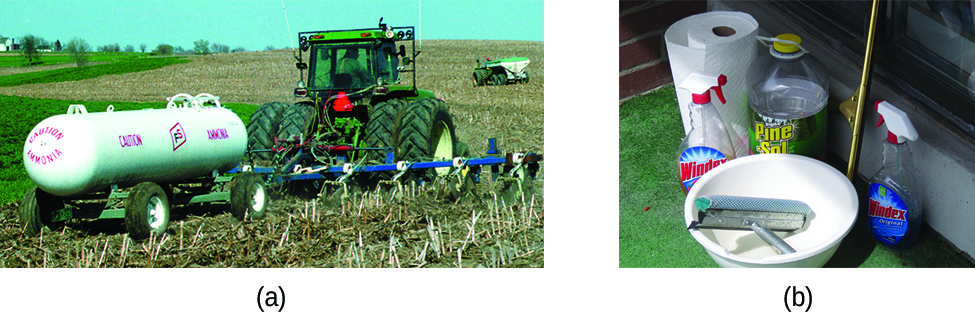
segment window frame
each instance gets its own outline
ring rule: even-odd
[[[902,1],[881,1],[872,58],[872,78],[879,79],[914,103],[934,114],[947,126],[975,143],[975,100],[964,87],[959,88],[958,81],[941,73],[938,67],[948,65],[954,66],[907,37],[907,12],[909,3]],[[862,22],[855,26],[851,19],[832,19],[829,14],[838,14],[836,10],[816,10],[828,6],[831,1],[777,1],[763,2],[764,5],[773,10],[779,10],[794,19],[801,20],[807,25],[819,32],[830,34],[830,38],[844,45],[848,49],[837,51],[841,56],[862,65],[865,47],[871,1],[856,1],[863,4]]]

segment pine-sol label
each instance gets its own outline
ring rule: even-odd
[[[763,115],[749,108],[751,120],[749,127],[749,154],[765,154],[778,153],[797,154],[821,160],[825,159],[826,147],[826,126],[827,112],[821,110],[818,114],[796,119],[778,119]]]

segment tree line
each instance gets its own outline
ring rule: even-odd
[[[21,38],[20,49],[23,56],[31,66],[40,63],[41,52],[65,52],[72,56],[78,67],[88,64],[87,54],[93,51],[90,45],[83,39],[75,37],[70,40],[64,45],[58,40],[52,43],[40,37],[32,35],[27,35]],[[233,53],[246,51],[245,47],[239,46],[232,49],[226,45],[201,39],[194,42],[194,47],[190,50],[185,49],[181,46],[174,46],[163,43],[156,46],[150,53],[154,55],[189,54],[206,55],[217,53]],[[136,47],[130,44],[123,48],[117,43],[99,46],[95,49],[99,52],[136,52]],[[148,47],[146,44],[140,44],[138,49],[140,53],[145,53]],[[265,50],[273,50],[274,46],[267,46]]]

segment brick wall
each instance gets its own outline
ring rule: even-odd
[[[664,34],[669,26],[675,22],[685,17],[705,12],[707,8],[707,0],[673,0],[669,1],[619,1],[619,81],[620,99],[638,95],[660,86],[673,82],[670,66],[667,58]]]

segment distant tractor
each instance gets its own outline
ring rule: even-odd
[[[505,85],[510,82],[521,83],[529,83],[529,75],[525,70],[530,62],[529,58],[521,57],[512,57],[498,60],[492,60],[488,57],[483,67],[480,64],[480,59],[477,60],[477,67],[473,72],[473,80],[474,86],[479,86],[488,84],[493,85]]]

